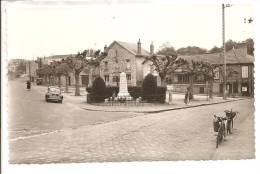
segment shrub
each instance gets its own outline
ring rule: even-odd
[[[96,102],[103,102],[106,96],[105,97],[105,92],[106,86],[104,81],[101,77],[97,77],[93,82],[93,85],[91,91],[91,101]]]
[[[157,83],[155,76],[151,75],[153,74],[148,74],[144,79],[143,81],[142,88],[143,99],[148,101],[149,102],[153,101],[156,98],[154,98],[156,93]]]
[[[157,87],[156,92],[156,101],[161,102],[159,103],[164,103],[165,102],[166,92],[166,87]]]
[[[91,93],[91,91],[92,87],[86,87],[86,91],[89,93]]]
[[[115,86],[108,86],[107,88],[106,86],[105,93],[106,98],[108,98],[112,96],[114,92],[115,92],[117,95],[119,91],[119,87]]]
[[[142,87],[138,86],[130,86],[129,85],[128,90],[132,98],[133,97],[135,99],[142,96]]]

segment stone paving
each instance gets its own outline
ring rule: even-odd
[[[10,142],[10,163],[56,163],[79,162],[134,161],[195,160],[224,159],[249,159],[254,158],[254,137],[252,133],[254,132],[253,100],[244,100],[232,102],[227,106],[224,104],[205,106],[199,107],[153,114],[147,114],[142,116],[114,121],[102,124],[87,126],[76,129],[69,129],[36,137],[30,137],[23,139]],[[212,114],[227,109],[231,108],[240,112],[240,116],[235,120],[235,125],[234,134],[227,137],[225,142],[217,150],[215,147],[215,137],[212,129]]]

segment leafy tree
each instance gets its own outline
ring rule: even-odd
[[[173,55],[169,56],[168,55],[164,56],[156,55],[152,55],[147,59],[151,61],[153,66],[155,67],[155,71],[157,71],[161,79],[162,86],[166,86],[166,78],[167,74],[171,74],[172,73],[177,69],[186,64],[186,62],[184,59],[180,58],[177,57],[177,55]]]
[[[174,47],[172,46],[171,45],[169,42],[164,43],[161,47],[160,45],[160,48],[158,52],[156,53],[160,55],[171,56],[177,56],[177,53]]]
[[[185,48],[179,48],[177,51],[178,54],[181,55],[192,55],[199,54],[203,54],[207,52],[207,50],[196,46],[189,46]]]
[[[222,51],[222,48],[217,48],[219,47],[215,46],[208,52],[211,53],[218,53]]]
[[[17,66],[15,71],[19,74],[25,73],[26,71],[26,62],[24,61],[20,61],[18,65],[19,66]]]
[[[54,70],[52,66],[50,65],[42,65],[42,67],[37,70],[37,74],[40,76],[43,76],[45,79],[45,83],[47,80],[48,77],[48,83],[50,86],[51,82],[51,76],[55,75],[54,74]]]
[[[247,51],[249,55],[253,55],[254,57],[254,42],[252,38],[250,38],[246,40],[247,46]]]
[[[236,47],[237,45],[237,43],[233,41],[231,39],[229,40],[225,43],[225,50],[228,51]]]
[[[221,69],[220,69],[222,65],[218,64],[220,65],[215,64],[211,64],[207,62],[201,62],[202,68],[202,73],[204,74],[206,81],[207,83],[208,81],[209,87],[209,98],[212,99],[213,97],[213,85],[215,74],[217,73],[216,69],[218,68],[219,69],[219,73]]]
[[[144,99],[150,101],[152,101],[153,100],[155,96],[154,95],[156,94],[157,84],[156,77],[151,74],[148,74],[144,79],[142,84],[143,98]]]
[[[56,68],[56,74],[58,75],[59,79],[59,87],[60,85],[60,78],[61,76],[65,76],[65,92],[68,92],[68,80],[70,72],[72,72],[72,71],[68,65],[64,60],[64,59],[60,62],[59,62],[58,66]]]
[[[202,74],[202,70],[203,62],[199,61],[195,61],[191,60],[193,61],[189,62],[184,66],[183,65],[184,71],[186,71],[189,77],[190,88],[191,94],[191,99],[195,98],[194,97],[193,94],[194,82],[195,76]]]
[[[72,56],[67,57],[67,59],[65,59],[65,60],[67,64],[73,72],[75,77],[75,96],[80,96],[79,81],[79,77],[82,70],[83,70],[87,63],[86,54],[87,54],[87,50],[82,51],[84,52],[79,52],[74,56],[70,55]]]

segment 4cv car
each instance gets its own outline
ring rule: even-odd
[[[46,102],[53,101],[57,102],[62,103],[63,99],[63,97],[61,93],[61,89],[58,87],[53,86],[49,86],[47,90],[47,94],[46,92],[45,97]]]

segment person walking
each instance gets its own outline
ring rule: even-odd
[[[188,105],[190,101],[191,93],[189,87],[188,87],[186,92],[185,95],[184,103],[187,105]]]

